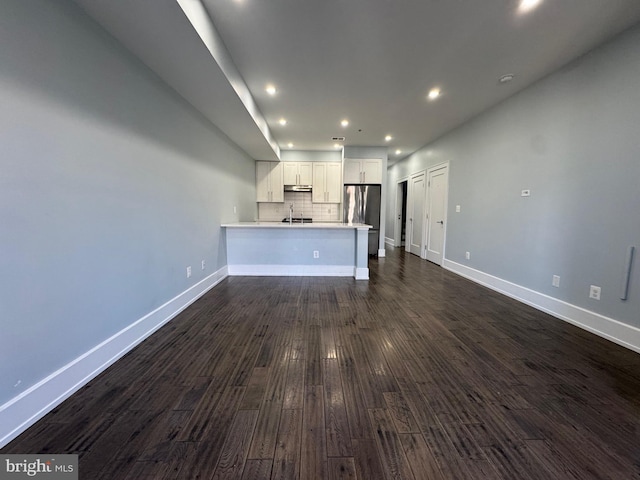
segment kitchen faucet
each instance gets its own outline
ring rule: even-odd
[[[294,206],[292,202],[290,205],[289,212],[289,222],[291,226],[293,222],[293,210]]]

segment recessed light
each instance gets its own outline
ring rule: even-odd
[[[438,88],[433,88],[429,91],[428,96],[429,100],[434,100],[438,98],[441,94],[441,90]]]
[[[399,149],[397,149],[395,152],[396,155],[399,155],[403,152]]]
[[[388,142],[392,140],[394,138],[390,135],[386,135],[384,139],[385,139],[386,142]]]
[[[515,75],[513,74],[505,74],[499,78],[499,83],[503,84],[512,81],[515,77]]]
[[[341,148],[341,145],[337,143],[335,145],[334,143],[334,148]]]
[[[278,122],[281,126],[284,126],[288,124],[286,123],[288,123],[286,119],[282,118],[280,118]]]
[[[277,90],[275,86],[271,84],[268,84],[265,88],[265,90],[268,94],[272,96],[276,94],[277,92]]]
[[[287,144],[288,149],[289,148],[291,148],[295,145],[294,144],[290,142],[290,143]]]
[[[347,127],[349,125],[349,121],[347,119],[343,119],[340,123],[342,127]]]
[[[543,1],[541,0],[521,0],[518,10],[521,13],[526,13],[536,8]]]

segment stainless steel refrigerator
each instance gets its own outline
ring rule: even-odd
[[[348,224],[361,223],[373,226],[369,231],[368,251],[369,255],[377,255],[379,246],[380,229],[381,189],[381,185],[344,184],[344,194],[343,221]]]

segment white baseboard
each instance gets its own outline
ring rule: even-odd
[[[367,268],[360,268],[356,267],[355,270],[355,275],[354,275],[356,280],[368,280],[369,278],[369,269]]]
[[[358,273],[354,271],[354,266],[342,265],[270,265],[228,265],[228,272],[230,276],[325,276],[354,277]]]
[[[619,321],[521,286],[452,261],[444,259],[443,264],[444,268],[489,288],[586,330],[634,351],[640,353],[640,329],[623,323]]]
[[[109,338],[12,399],[0,406],[0,448],[4,446],[124,355],[150,335],[177,315],[227,276],[227,266],[209,276]]]
[[[394,239],[389,237],[385,237],[385,244],[386,244],[392,247],[395,247],[395,241]]]

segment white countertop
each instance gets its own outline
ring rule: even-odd
[[[234,228],[274,228],[315,229],[369,229],[373,226],[364,224],[351,224],[336,222],[323,222],[302,223],[304,224],[296,223],[290,224],[287,222],[279,222],[257,221],[255,222],[243,222],[222,224],[221,227]]]

